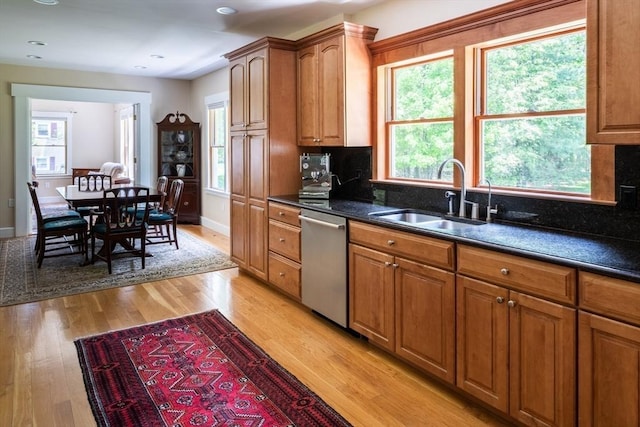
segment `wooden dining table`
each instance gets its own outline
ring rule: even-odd
[[[104,194],[103,190],[93,191],[81,190],[76,183],[75,185],[68,185],[64,187],[56,187],[56,191],[63,197],[72,209],[76,209],[82,207],[101,206],[103,202]],[[149,203],[159,203],[162,199],[164,193],[159,191],[154,187],[146,187],[149,191]],[[116,242],[129,251],[134,249],[131,243],[126,240]],[[131,187],[131,184],[118,184],[110,186],[113,189]],[[107,250],[115,250],[115,241],[109,249],[103,246],[100,250],[101,253]],[[152,256],[146,252],[145,256]],[[88,260],[87,264],[92,262]]]
[[[71,208],[85,207],[90,206],[98,206],[102,204],[103,200],[103,190],[95,191],[82,190],[76,185],[68,185],[64,187],[57,187],[56,190],[66,201]],[[149,199],[150,203],[155,203],[160,202],[163,195],[163,193],[158,191],[155,187],[148,187],[149,191]],[[123,188],[133,186],[130,184],[117,184],[111,186],[112,189]]]

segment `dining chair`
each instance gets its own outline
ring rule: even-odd
[[[150,212],[148,217],[150,232],[147,236],[147,244],[154,244],[167,243],[171,244],[175,243],[177,249],[179,249],[177,234],[177,224],[179,209],[181,205],[181,201],[184,185],[184,180],[176,179],[172,181],[168,194],[159,210],[154,210]]]
[[[48,258],[80,254],[84,256],[83,264],[88,261],[87,233],[88,227],[88,222],[76,213],[70,212],[58,212],[45,217],[42,212],[36,192],[37,185],[29,182],[27,184],[36,215],[37,223],[37,230],[35,247],[37,263],[37,267],[40,268],[44,258]]]
[[[112,259],[128,254],[132,256],[141,258],[142,269],[145,268],[146,235],[148,226],[149,206],[149,191],[148,187],[130,186],[113,189],[104,190],[102,203],[95,222],[91,226],[91,260],[93,264],[97,258],[107,262],[109,275],[112,273]],[[96,251],[96,239],[102,240],[103,244],[99,251]],[[140,248],[135,248],[136,240],[140,240]],[[121,246],[122,250],[116,251],[117,244]]]

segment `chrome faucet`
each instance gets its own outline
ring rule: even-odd
[[[438,170],[437,178],[441,179],[442,172],[445,165],[450,162],[454,163],[459,169],[461,174],[461,195],[459,211],[459,217],[463,218],[467,216],[465,215],[466,211],[466,184],[465,186],[466,172],[464,166],[460,161],[454,158],[450,158],[441,163]]]
[[[492,200],[492,195],[491,182],[487,179],[485,177],[484,182],[486,182],[488,186],[488,199],[486,217],[486,221],[488,222],[492,222],[493,218],[492,219],[492,214],[494,215],[498,213],[498,210],[497,203],[494,209],[491,204]]]

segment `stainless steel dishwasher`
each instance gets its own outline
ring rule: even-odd
[[[347,319],[348,306],[347,259],[347,242],[346,219],[342,217],[306,209],[302,209],[300,214],[302,241],[301,255],[302,265],[302,278],[301,289],[302,303],[321,315],[346,328],[348,326]]]

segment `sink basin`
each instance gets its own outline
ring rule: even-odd
[[[440,217],[432,215],[422,213],[407,211],[402,211],[404,212],[391,213],[376,215],[378,218],[396,222],[401,222],[405,223],[414,224],[422,223],[431,221],[440,220]]]
[[[433,229],[448,230],[458,230],[478,226],[484,224],[477,224],[441,219],[442,220],[431,221],[419,224],[421,228]]]

